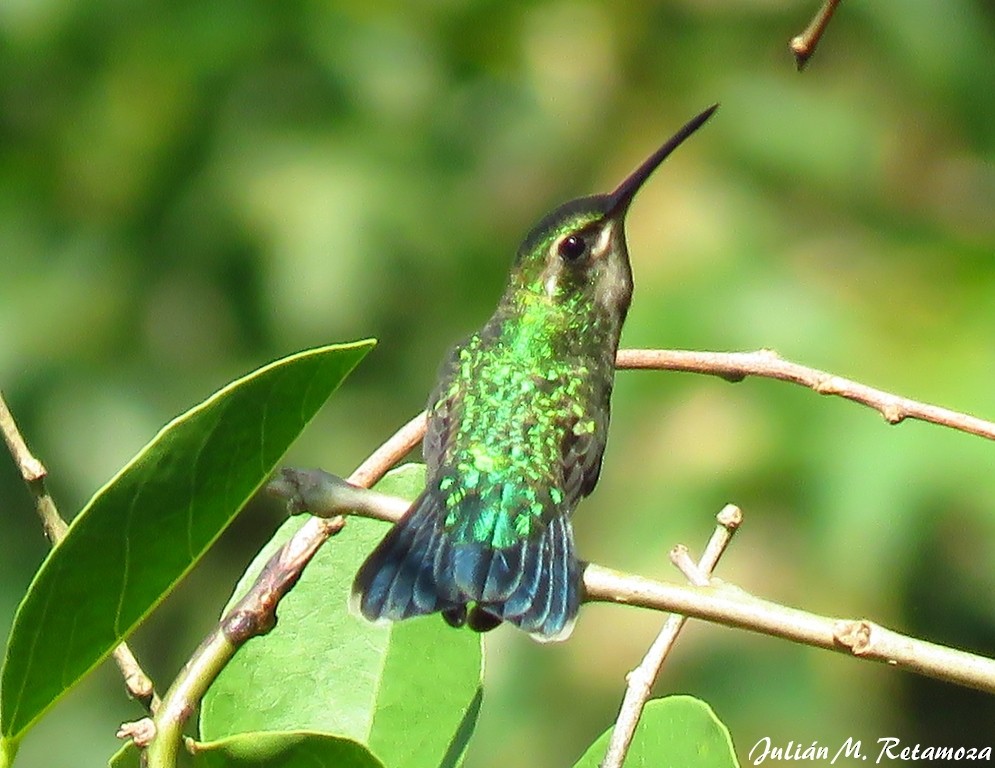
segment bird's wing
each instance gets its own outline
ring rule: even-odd
[[[458,368],[459,352],[465,344],[461,343],[454,346],[446,356],[440,370],[436,385],[429,398],[426,410],[427,414],[427,423],[425,436],[423,442],[423,455],[430,477],[435,474],[444,457],[459,416],[459,400],[453,388]]]
[[[579,499],[590,494],[598,482],[606,443],[610,413],[610,402],[611,388],[595,387],[591,395],[591,407],[587,409],[582,417],[572,414],[564,425],[564,435],[561,445],[563,479],[567,508],[572,509]]]

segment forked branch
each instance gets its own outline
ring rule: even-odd
[[[671,614],[638,667],[627,675],[626,691],[615,723],[601,768],[621,768],[633,740],[638,723],[660,671],[688,618],[679,614]],[[696,564],[692,561],[686,547],[678,544],[671,552],[671,559],[692,585],[707,586],[713,571],[735,532],[742,523],[742,511],[734,505],[727,505],[717,515],[717,526],[707,545],[700,561]]]
[[[359,495],[355,488],[368,488],[418,444],[424,433],[425,413],[416,416],[359,466],[346,483],[327,485],[324,473],[285,471],[270,487],[291,500],[296,509],[304,508],[318,516],[306,523],[278,552],[245,597],[234,633],[229,614],[190,660],[173,685],[155,722],[157,732],[148,753],[151,768],[172,766],[180,744],[183,723],[237,647],[250,637],[267,632],[274,624],[277,599],[262,599],[274,579],[292,586],[314,552],[343,525],[342,514],[355,513],[395,522],[408,506],[405,501],[375,494]],[[653,581],[591,564],[584,570],[584,586],[589,600],[623,603],[707,620],[896,665],[933,677],[995,693],[995,661],[900,635],[863,620],[841,620],[823,617],[764,601],[729,586],[685,586]],[[724,353],[654,350],[621,350],[616,361],[619,368],[686,371],[714,375],[736,382],[753,375],[802,384],[820,393],[840,396],[876,409],[893,425],[911,417],[995,440],[995,424],[964,414],[893,395],[828,373],[782,360],[774,352]]]

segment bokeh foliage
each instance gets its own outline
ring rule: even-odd
[[[564,198],[608,188],[685,119],[714,100],[724,106],[640,193],[628,221],[637,290],[623,342],[631,346],[743,349],[771,346],[786,356],[911,396],[995,418],[995,58],[995,10],[987,0],[846,2],[805,74],[795,73],[784,42],[804,25],[817,3],[717,2],[286,2],[17,2],[0,5],[0,383],[33,448],[53,471],[51,483],[65,514],[79,508],[162,424],[242,372],[300,348],[375,335],[382,341],[293,450],[291,461],[345,473],[422,404],[445,348],[489,314],[518,240],[539,216]],[[995,654],[995,477],[991,444],[923,424],[889,427],[872,412],[773,382],[726,383],[682,375],[623,373],[617,381],[614,424],[600,488],[577,512],[580,551],[590,560],[671,579],[665,551],[677,540],[699,548],[724,501],[741,504],[747,521],[720,575],[764,596],[829,614],[864,615],[934,640]],[[832,743],[894,734],[925,743],[967,744],[990,730],[993,700],[766,638],[692,624],[669,665],[659,692],[689,692],[710,702],[743,753],[761,736]],[[597,605],[586,609],[569,644],[541,647],[505,629],[488,638],[488,682],[470,766],[556,765],[572,762],[615,715],[625,671],[635,664],[660,619],[637,611]],[[259,503],[137,639],[137,649],[159,682],[168,681],[205,631],[252,554],[280,523],[280,511]],[[114,723],[135,716],[112,669],[94,678],[50,714],[23,746],[19,765],[96,764],[114,749]],[[4,628],[46,549],[27,496],[9,463],[1,461],[0,625]]]

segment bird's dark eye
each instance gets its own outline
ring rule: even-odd
[[[558,252],[561,257],[568,261],[575,261],[582,257],[587,251],[587,244],[582,237],[575,235],[570,235],[560,242],[558,248]]]

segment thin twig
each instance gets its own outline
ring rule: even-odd
[[[686,616],[785,639],[802,644],[848,654],[858,658],[877,661],[933,678],[995,694],[995,660],[927,642],[892,631],[864,619],[839,619],[817,615],[757,598],[742,590],[727,584],[704,587],[686,586],[654,581],[591,564],[584,571],[584,584],[588,600],[617,603],[678,613]]]
[[[152,681],[142,668],[127,643],[120,643],[112,653],[113,658],[124,678],[126,687],[130,695],[134,698],[150,713],[154,713],[159,706],[160,702]]]
[[[374,484],[393,466],[397,463],[421,441],[426,429],[426,414],[421,412],[404,425],[381,446],[372,453],[349,477],[349,482],[360,487],[369,488]]]
[[[813,54],[841,0],[825,0],[818,13],[812,20],[807,28],[799,35],[792,38],[789,42],[789,46],[795,58],[797,70],[802,71]]]
[[[68,527],[46,487],[47,471],[43,464],[29,451],[3,396],[0,392],[0,430],[9,449],[32,496],[46,536],[54,547],[65,537]],[[154,713],[159,704],[159,698],[149,677],[143,670],[127,644],[122,642],[113,652],[113,657],[121,672],[129,695],[138,701],[150,712]]]
[[[46,536],[53,546],[64,538],[68,526],[59,514],[56,505],[47,491],[45,483],[47,471],[43,464],[29,450],[3,397],[0,392],[0,425],[5,441],[26,485],[34,500],[36,511],[40,518]]]
[[[876,409],[891,424],[897,424],[907,419],[915,419],[951,428],[995,441],[995,423],[963,413],[888,393],[824,371],[787,361],[771,350],[727,353],[666,350],[627,349],[619,351],[616,364],[621,369],[669,370],[714,375],[736,383],[751,375],[791,382],[807,387],[820,394],[838,396]]]
[[[601,764],[602,768],[622,768],[641,716],[662,667],[687,619],[684,615],[674,614],[670,615],[641,662],[627,677],[627,688],[610,739],[605,757]],[[692,584],[706,587],[711,574],[732,537],[742,522],[742,511],[734,505],[728,505],[717,514],[717,525],[699,562],[695,564],[691,559],[686,547],[679,545],[672,550],[671,558]]]
[[[168,690],[150,729],[142,730],[148,768],[173,768],[176,764],[186,722],[209,687],[241,646],[251,638],[267,634],[276,624],[276,609],[279,602],[298,580],[304,568],[327,539],[342,530],[346,520],[340,515],[331,515],[328,519],[317,516],[310,518],[270,559],[243,598],[226,614],[194,653]],[[424,414],[419,414],[400,429],[359,466],[348,479],[353,486],[366,487],[375,483],[416,445],[424,431]]]

